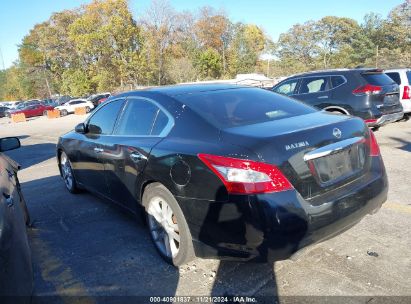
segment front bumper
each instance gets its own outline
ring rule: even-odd
[[[360,178],[356,181],[316,199],[306,200],[300,196],[298,192],[293,190],[283,192],[248,196],[230,196],[229,202],[220,202],[200,200],[177,197],[184,213],[193,239],[195,252],[198,257],[250,261],[273,261],[287,259],[297,251],[311,244],[323,241],[345,231],[357,223],[367,214],[375,213],[386,200],[388,188],[388,181],[380,158],[374,158],[375,168],[379,173],[372,172]]]

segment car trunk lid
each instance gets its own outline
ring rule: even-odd
[[[276,165],[290,181],[295,189],[306,199],[310,199],[326,193],[345,184],[350,183],[368,170],[369,162],[369,149],[367,145],[367,140],[369,136],[368,130],[361,119],[321,112],[311,114],[296,116],[291,118],[258,124],[226,129],[222,132],[221,140],[225,142],[238,143],[246,140],[248,145],[258,156],[260,161]]]

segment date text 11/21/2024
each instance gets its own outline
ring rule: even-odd
[[[167,297],[150,297],[150,303],[193,303],[191,302],[198,303],[256,303],[257,299],[255,297],[241,296],[173,296]]]

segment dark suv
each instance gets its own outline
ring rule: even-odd
[[[275,92],[293,97],[308,104],[327,111],[357,116],[361,118],[371,127],[378,127],[386,123],[393,122],[401,119],[404,114],[399,98],[399,86],[380,69],[341,69],[311,72],[292,76],[280,82],[271,89]]]

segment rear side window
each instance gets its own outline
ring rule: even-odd
[[[296,87],[298,80],[299,79],[294,79],[285,82],[274,88],[273,91],[277,93],[289,96],[289,95],[293,95],[295,92]]]
[[[115,133],[119,135],[147,136],[154,135],[159,135],[166,125],[168,121],[167,117],[154,103],[141,99],[130,99],[119,122]]]
[[[124,101],[123,99],[119,99],[109,103],[103,107],[98,110],[90,119],[88,123],[88,132],[92,134],[104,135],[108,135],[112,133],[118,115],[123,105]]]
[[[401,81],[400,74],[395,72],[386,72],[388,73],[384,73],[387,75],[399,85],[401,84]]]
[[[393,84],[395,83],[390,77],[383,73],[363,73],[362,75],[369,84],[374,85],[378,85],[380,86]]]
[[[341,76],[331,76],[331,80],[332,88],[334,88],[338,87],[343,84],[345,83],[345,78]]]
[[[267,90],[255,88],[241,88],[239,89],[233,89],[214,91],[204,93],[183,95],[176,97],[182,102],[215,127],[223,129],[232,127],[262,123],[315,112],[315,109],[293,99],[272,92]]]
[[[156,118],[155,121],[151,135],[160,135],[167,125],[169,121],[169,119],[166,114],[162,111],[160,110],[158,113]]]
[[[325,77],[311,77],[303,78],[299,89],[299,94],[315,93],[325,91],[329,89],[329,77],[327,76]]]

